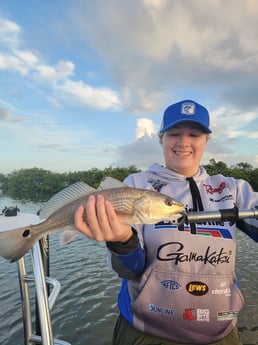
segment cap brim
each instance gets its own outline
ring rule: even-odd
[[[180,120],[176,121],[172,124],[169,125],[165,127],[160,130],[160,133],[163,133],[179,124],[183,123],[190,122],[197,124],[203,131],[203,132],[209,134],[213,132],[210,129],[199,122],[194,120],[187,120],[183,119],[185,120]]]

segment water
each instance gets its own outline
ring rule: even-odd
[[[110,345],[114,324],[118,313],[116,302],[120,281],[112,271],[106,266],[105,251],[105,245],[96,243],[80,235],[72,242],[66,246],[62,246],[59,242],[59,233],[50,236],[50,256],[51,270],[50,275],[61,282],[61,292],[51,313],[54,337],[64,340],[74,345]],[[246,305],[239,318],[239,329],[243,343],[247,345],[258,345],[258,245],[240,232],[239,238],[238,257],[236,265],[237,273],[241,281],[242,292],[246,301]],[[24,345],[19,286],[17,275],[17,267],[15,263],[11,264],[0,257],[0,321],[0,345]],[[6,206],[17,206],[24,212],[36,213],[43,205],[39,203],[24,203],[6,198],[0,196],[0,211]],[[30,255],[26,253],[26,260],[28,271],[30,268]],[[34,287],[31,283],[30,288],[31,295],[34,296]],[[31,297],[33,305],[35,300]]]

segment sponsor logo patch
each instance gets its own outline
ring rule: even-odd
[[[207,193],[213,195],[211,194],[217,193],[221,194],[224,189],[226,188],[226,184],[225,182],[221,182],[219,186],[218,187],[214,187],[210,185],[204,184],[203,185],[205,188]]]
[[[170,291],[176,291],[180,289],[182,285],[177,282],[172,280],[164,280],[160,282],[161,286],[166,289]]]
[[[187,284],[186,287],[187,292],[191,294],[191,295],[198,296],[202,296],[206,294],[209,290],[208,285],[204,283],[199,281],[192,281]]]
[[[217,320],[220,321],[225,321],[232,320],[238,316],[238,311],[236,310],[232,310],[234,311],[226,311],[218,312],[217,315]]]
[[[152,185],[153,189],[154,189],[159,192],[160,191],[162,187],[167,185],[167,182],[162,181],[159,179],[154,179],[150,178],[149,180],[148,178],[148,183],[150,183]]]
[[[226,265],[230,263],[232,252],[231,250],[227,251],[222,247],[217,250],[213,250],[210,245],[205,249],[199,252],[195,251],[189,251],[184,249],[183,243],[179,242],[169,242],[163,244],[158,248],[157,253],[157,259],[161,261],[172,261],[176,265],[192,262],[198,262],[215,267],[222,265]]]
[[[181,114],[188,115],[194,115],[195,113],[195,104],[191,102],[186,102],[181,105]]]
[[[231,296],[231,292],[230,288],[225,288],[223,289],[215,289],[211,290],[211,294],[216,295],[220,295]]]
[[[219,238],[232,239],[232,235],[228,229],[224,228],[214,228],[214,229],[206,227],[200,227],[196,229],[196,235],[208,236],[213,237]],[[160,222],[156,224],[155,225],[155,230],[169,229],[174,230],[178,230],[178,225],[176,225],[171,222]],[[187,232],[185,233],[190,233],[190,229],[189,225],[184,224],[183,228],[181,231]],[[216,222],[211,221],[213,222],[207,222],[208,225],[217,225]]]
[[[196,308],[198,309],[192,308],[187,308],[183,314],[183,316],[184,320],[191,321],[205,322],[209,322],[210,320],[210,313],[209,309],[202,309]]]
[[[148,306],[148,310],[151,312],[157,313],[165,316],[173,316],[175,312],[173,309],[157,306],[153,304],[149,304]]]

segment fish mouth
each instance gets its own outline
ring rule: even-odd
[[[183,212],[179,212],[177,222],[178,225],[181,225],[187,222],[187,212],[185,211],[181,211]]]

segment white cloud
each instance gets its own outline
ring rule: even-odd
[[[0,16],[0,45],[7,45],[11,47],[15,47],[18,43],[20,39],[20,34],[21,30],[20,26],[15,23],[4,18]]]
[[[17,24],[0,17],[0,36],[1,42],[5,49],[6,53],[0,53],[0,70],[7,70],[16,71],[23,75],[27,75],[28,78],[33,78],[34,80],[45,84],[49,89],[54,91],[58,90],[60,99],[56,104],[60,104],[61,100],[67,95],[69,95],[69,100],[75,105],[78,103],[83,106],[99,109],[112,109],[118,110],[121,106],[121,101],[120,101],[117,93],[107,87],[93,87],[81,81],[74,81],[70,79],[74,74],[75,64],[71,61],[59,60],[56,65],[51,65],[47,64],[38,56],[29,49],[22,49],[21,34],[21,29]],[[6,39],[6,34],[10,38]]]
[[[150,137],[155,134],[157,133],[156,127],[153,121],[147,118],[142,118],[137,120],[136,135],[136,139],[138,139],[146,135],[146,136]]]
[[[152,94],[157,91],[170,92],[172,97],[182,93],[187,93],[188,89],[195,88],[197,93],[204,86],[209,97],[220,97],[230,104],[244,107],[246,98],[239,97],[239,93],[250,95],[249,88],[254,96],[248,98],[248,106],[258,106],[257,94],[258,90],[257,82],[258,72],[258,47],[257,43],[258,31],[257,20],[258,2],[254,0],[238,0],[219,1],[207,0],[204,4],[202,0],[186,1],[145,0],[114,2],[95,1],[90,3],[78,0],[70,9],[74,28],[80,36],[85,38],[106,63],[113,78],[125,92],[125,97],[124,101],[128,101],[127,107],[137,111],[146,98],[152,99]],[[152,105],[152,111],[157,109],[157,105],[165,99],[156,98],[156,106]]]
[[[74,65],[72,62],[68,61],[60,61],[54,66],[52,66],[40,64],[36,67],[37,71],[35,74],[36,77],[43,80],[48,81],[51,83],[57,83],[58,81],[65,80],[73,75],[74,71]]]
[[[72,96],[73,101],[78,103],[83,106],[89,107],[93,107],[99,109],[117,109],[121,107],[121,104],[119,100],[118,96],[115,91],[107,88],[94,88],[86,84],[82,81],[77,82],[70,80],[66,80],[64,83],[57,86],[57,89],[60,90],[68,95]]]
[[[39,60],[37,56],[35,54],[28,50],[15,50],[15,54],[18,59],[20,59],[21,62],[24,62],[25,65],[30,66],[31,69],[33,67],[31,66],[36,66],[39,62]]]
[[[248,136],[253,139],[258,139],[258,129],[254,132],[249,132]]]
[[[258,47],[257,43],[258,31],[257,20],[258,2],[254,0],[227,0],[207,0],[204,5],[202,0],[184,1],[155,0],[91,1],[77,0],[70,4],[70,8],[62,7],[63,16],[53,18],[49,15],[49,24],[43,33],[37,24],[28,39],[34,39],[35,47],[24,40],[22,28],[15,23],[0,17],[0,70],[3,76],[14,75],[18,84],[14,83],[12,90],[8,89],[9,95],[16,93],[28,108],[33,107],[36,115],[41,99],[27,96],[20,85],[29,85],[30,90],[35,88],[41,98],[45,97],[51,105],[49,116],[61,116],[61,108],[65,109],[67,115],[61,119],[66,120],[76,112],[81,112],[77,119],[85,119],[81,109],[72,106],[85,108],[85,117],[89,116],[94,127],[95,121],[94,112],[89,112],[87,108],[97,109],[99,118],[112,119],[114,114],[107,111],[118,110],[114,124],[119,131],[124,130],[126,134],[118,145],[118,161],[120,165],[134,164],[143,168],[155,161],[163,160],[156,133],[159,127],[148,116],[154,117],[164,109],[166,105],[183,98],[193,98],[210,108],[213,133],[205,158],[221,159],[226,162],[244,161],[244,155],[253,162],[255,155],[248,157],[246,152],[239,150],[244,137],[253,145],[257,145],[258,73]],[[68,145],[76,147],[84,139],[85,131],[77,136],[78,128],[61,134],[62,129],[52,128],[53,124],[40,124],[34,119],[30,121],[34,147],[50,145],[58,150],[70,151]],[[135,138],[131,143],[123,144],[132,135],[123,124],[123,117],[131,113],[137,114],[138,119]],[[106,162],[115,156],[115,147],[102,154],[100,147],[88,154],[93,158],[96,151]],[[11,118],[7,112],[2,110],[2,123],[11,126],[11,120],[18,121],[11,109]],[[23,127],[15,126],[11,129],[21,141],[29,136],[19,132]],[[103,135],[96,130],[96,142]],[[103,148],[108,148],[109,142],[102,141]],[[89,152],[86,146],[81,145],[80,149]],[[25,24],[24,33],[30,27]],[[48,36],[48,30],[54,34]],[[41,5],[46,10],[44,1]],[[48,135],[51,131],[51,141]],[[112,137],[112,144],[116,141]]]
[[[5,54],[1,54],[0,52],[0,70],[5,70],[16,71],[20,73],[22,75],[26,75],[29,71],[29,66],[28,66],[22,61],[18,58],[15,56]]]

